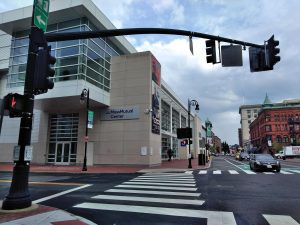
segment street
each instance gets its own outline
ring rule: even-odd
[[[300,224],[299,206],[300,202],[299,188],[300,184],[300,164],[296,162],[281,161],[283,170],[279,173],[271,172],[256,172],[250,171],[247,161],[236,161],[233,157],[227,156],[214,157],[210,168],[206,170],[197,170],[178,173],[172,172],[165,173],[103,174],[53,174],[31,173],[30,178],[30,190],[33,202],[62,209],[90,220],[97,224],[117,224],[121,225],[138,224],[187,224],[232,225],[236,224],[241,225],[265,225]],[[11,173],[1,173],[0,184],[0,198],[4,198],[8,191]]]

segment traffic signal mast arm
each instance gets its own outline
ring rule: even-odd
[[[225,42],[245,46],[260,48],[264,49],[264,45],[259,45],[252,43],[241,41],[223,37],[217,36],[201,33],[190,31],[174,29],[158,28],[129,28],[125,29],[115,29],[96,31],[71,32],[61,33],[57,33],[45,34],[47,41],[51,42],[58,41],[63,41],[72,40],[104,37],[119,36],[129,35],[150,34],[161,34],[178,35],[191,37],[195,37],[213,40],[221,42]]]

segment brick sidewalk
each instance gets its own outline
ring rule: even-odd
[[[30,164],[30,172],[53,173],[128,173],[145,172],[158,170],[171,171],[182,171],[207,168],[211,164],[206,164],[206,166],[198,166],[198,159],[192,159],[192,168],[190,169],[188,167],[188,160],[175,160],[169,161],[162,161],[161,165],[150,167],[145,166],[117,165],[102,165],[88,166],[87,171],[82,171],[82,165],[75,165],[77,166],[71,165],[67,166],[63,165],[50,165]],[[13,171],[13,164],[5,164],[1,163],[0,166],[0,171]]]

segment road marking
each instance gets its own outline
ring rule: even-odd
[[[49,200],[50,199],[56,198],[56,197],[64,195],[78,190],[92,186],[92,184],[87,184],[85,185],[71,189],[65,191],[52,195],[51,195],[47,197],[41,198],[34,201],[31,202],[33,203],[38,203]]]
[[[168,179],[194,179],[194,176],[165,176],[162,175],[158,176],[139,176],[139,178],[153,178]]]
[[[221,170],[216,170],[212,172],[214,173],[212,174],[221,174]]]
[[[281,170],[280,173],[285,174],[292,174],[294,173],[286,172],[288,171]]]
[[[282,215],[269,215],[263,214],[263,215],[270,225],[300,225],[300,224],[296,222],[298,221],[296,221],[290,216]]]
[[[272,172],[264,172],[264,174],[275,174]]]
[[[247,170],[245,170],[234,164],[225,159],[225,161],[236,167],[244,172],[248,174],[255,174],[257,173]],[[243,165],[245,165],[244,163]]]
[[[300,171],[299,170],[289,169],[287,170],[295,173],[300,173]]]
[[[201,218],[207,218],[207,225],[236,225],[236,221],[232,212],[212,211],[196,210],[192,210],[176,208],[153,207],[139,206],[122,205],[116,204],[109,204],[89,203],[87,202],[85,203],[78,204],[73,207],[80,208],[95,209],[102,210],[119,211],[124,212],[128,212],[143,213],[163,215],[176,216],[186,217]]]
[[[177,187],[167,187],[155,186],[151,186],[135,185],[118,185],[114,187],[129,188],[133,188],[150,189],[162,189],[171,190],[169,189],[174,190],[182,190],[191,191],[195,191],[198,189],[196,188]]]
[[[142,175],[138,177],[177,177],[188,178],[192,178],[195,177],[191,174],[157,174],[153,175],[145,174],[147,175]]]
[[[116,200],[133,201],[146,202],[166,203],[171,204],[180,204],[197,205],[201,205],[206,201],[199,200],[195,200],[177,199],[162,198],[144,197],[140,197],[126,196],[108,195],[98,195],[91,198],[97,199],[114,200]]]
[[[123,184],[134,184],[134,185],[136,184],[149,185],[147,184],[152,185],[167,186],[188,186],[192,187],[193,186],[197,186],[194,184],[183,184],[175,183],[177,184],[171,183],[162,183],[158,182],[160,183],[150,182],[146,182],[126,181],[128,182],[123,182]]]
[[[123,189],[111,189],[104,191],[107,192],[124,193],[145,194],[160,195],[166,195],[183,196],[198,197],[202,194],[198,193],[194,193],[180,192],[175,192],[159,191],[155,191],[141,190]]]
[[[193,184],[197,183],[193,180],[167,180],[152,178],[154,179],[147,179],[139,178],[135,178],[130,181],[137,181],[148,182],[146,181],[155,182],[170,183],[187,183]]]
[[[196,180],[193,178],[179,179],[181,178],[159,178],[161,177],[153,178],[144,178],[138,177],[133,179],[149,180],[151,181],[152,180],[156,180],[171,181],[184,181],[191,182]]]
[[[192,174],[194,172],[192,171],[187,171],[184,173],[188,174]]]
[[[240,174],[235,170],[229,170],[227,171],[231,174]]]
[[[199,174],[207,174],[207,170],[201,170],[200,169]]]

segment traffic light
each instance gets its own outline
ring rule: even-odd
[[[54,83],[53,81],[49,79],[49,77],[53,77],[55,74],[55,70],[50,66],[55,64],[56,60],[56,58],[51,55],[51,46],[47,46],[47,47],[43,49],[39,49],[36,57],[35,66],[34,78],[33,85],[33,90],[35,95],[46,93],[48,89],[52,89],[54,87]]]
[[[206,40],[206,55],[207,55],[206,57],[207,63],[211,63],[216,64],[217,62],[216,53],[216,49],[215,40]]]
[[[273,67],[276,63],[280,61],[280,56],[277,55],[280,53],[280,49],[276,47],[279,45],[279,41],[278,40],[274,40],[274,35],[272,35],[272,36],[267,42],[267,49],[268,53],[269,65],[270,69],[273,69]]]
[[[9,117],[21,117],[25,110],[24,111],[25,104],[25,100],[24,96],[16,93],[13,94],[11,93],[4,97],[4,110],[8,110],[9,114]]]

